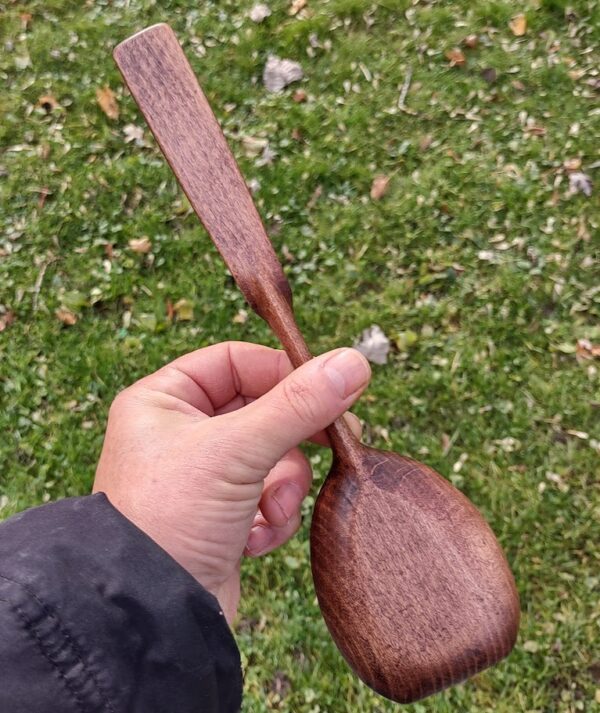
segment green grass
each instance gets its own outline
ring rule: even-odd
[[[146,129],[146,146],[124,143],[124,126],[144,123],[124,89],[109,52],[119,40],[155,21],[168,20],[179,34],[247,177],[261,182],[255,198],[279,253],[285,245],[299,321],[315,353],[350,343],[367,326],[377,322],[396,344],[386,367],[375,367],[372,385],[355,410],[365,422],[367,441],[424,459],[466,493],[487,517],[508,554],[521,594],[523,618],[519,642],[508,660],[462,685],[405,710],[414,712],[563,712],[599,710],[600,615],[598,362],[578,360],[573,352],[578,338],[598,342],[599,134],[598,92],[589,83],[599,77],[600,5],[592,0],[572,0],[569,19],[562,0],[410,3],[406,0],[309,0],[310,17],[289,17],[287,1],[271,0],[272,16],[259,26],[247,19],[250,2],[193,2],[34,0],[20,2],[0,2],[1,78],[0,311],[13,310],[16,321],[0,333],[0,514],[5,517],[27,506],[89,491],[109,405],[118,390],[182,352],[228,338],[274,344],[266,326],[252,315],[244,325],[232,322],[244,302],[185,202]],[[237,636],[246,667],[245,710],[308,713],[395,710],[354,678],[331,642],[318,612],[308,564],[310,497],[302,532],[280,552],[243,566],[244,597]],[[266,93],[259,78],[269,52],[302,62],[307,103],[292,102],[293,86],[278,96]],[[577,157],[594,182],[592,197],[569,194],[564,161]],[[272,165],[260,167],[242,149],[243,136],[266,136],[277,155]],[[471,33],[481,38],[463,68],[450,68],[444,54]],[[121,116],[112,122],[98,108],[94,91],[107,83],[118,96]],[[184,298],[194,303],[194,321],[170,323],[166,303]],[[392,176],[389,193],[379,202],[369,200],[370,180],[379,172]],[[528,34],[515,38],[506,23],[519,10],[527,15]],[[329,454],[311,449],[318,489],[328,468]],[[150,236],[153,259],[130,251],[129,239]],[[413,75],[405,113],[394,109],[409,67]],[[76,325],[66,328],[54,314],[63,305],[79,316]],[[35,104],[50,93],[60,105],[49,114]],[[488,85],[480,71],[493,66],[497,80]],[[540,137],[527,130],[528,122],[546,130]],[[309,200],[319,186],[323,195],[311,206]],[[24,28],[21,12],[33,15]]]

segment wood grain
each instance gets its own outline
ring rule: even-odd
[[[291,290],[243,179],[216,119],[171,28],[163,23],[140,32],[115,48],[114,57],[132,93],[168,162],[183,188],[192,206],[207,230],[251,306],[259,312],[275,290],[291,305]],[[257,235],[265,236],[262,240],[250,239]]]
[[[465,496],[427,466],[407,458],[362,446],[340,419],[327,430],[335,453],[332,467],[317,500],[311,527],[311,562],[318,599],[329,630],[348,663],[365,682],[381,694],[399,702],[411,702],[464,679],[501,659],[513,647],[519,624],[519,604],[513,578],[502,551],[487,523]],[[290,288],[227,143],[173,32],[167,25],[156,25],[130,38],[115,49],[115,60],[181,185],[251,306],[268,322],[297,367],[312,357],[293,316]]]
[[[329,630],[346,660],[369,686],[390,699],[405,703],[415,701],[463,680],[502,659],[512,649],[518,632],[519,602],[511,572],[494,534],[470,501],[433,470],[414,460],[362,446],[361,469],[355,472],[335,462],[316,502],[311,531],[311,564],[319,603]]]

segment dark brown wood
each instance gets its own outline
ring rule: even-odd
[[[335,461],[315,505],[311,533],[311,563],[318,600],[328,628],[346,660],[370,687],[387,697],[406,704],[461,681],[504,658],[513,647],[518,630],[519,603],[512,575],[494,534],[471,502],[447,481],[425,465],[399,455],[361,446],[361,467],[355,472]]]
[[[412,702],[468,677],[506,656],[514,644],[519,624],[519,603],[514,581],[504,555],[488,525],[467,498],[429,467],[408,458],[362,446],[340,419],[328,429],[334,452],[332,468],[316,502],[311,529],[311,562],[318,599],[329,630],[348,663],[366,683],[381,694],[399,702]],[[115,50],[115,59],[131,91],[191,203],[252,307],[266,320],[280,340],[296,367],[312,358],[293,316],[290,288],[227,143],[171,28],[158,24],[121,43]]]

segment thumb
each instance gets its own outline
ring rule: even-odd
[[[368,383],[371,375],[370,367],[364,356],[354,349],[342,348],[327,353],[313,359],[294,371],[263,396],[235,413],[236,418],[243,419],[241,431],[246,442],[242,445],[252,451],[260,444],[261,457],[266,467],[272,467],[291,449],[329,425],[352,405],[360,395]]]

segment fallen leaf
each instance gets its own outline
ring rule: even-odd
[[[534,136],[543,136],[547,133],[545,127],[538,125],[532,124],[525,127],[524,132]]]
[[[23,30],[27,30],[30,23],[33,17],[32,13],[26,12],[22,12],[19,16],[20,22],[21,20],[21,25]]]
[[[363,331],[360,338],[354,342],[354,347],[367,358],[370,362],[381,365],[387,363],[387,357],[390,347],[390,342],[382,330],[378,325],[372,325],[371,327]]]
[[[522,92],[524,92],[526,89],[525,85],[519,80],[512,80],[511,82],[511,86],[516,90]]]
[[[250,191],[253,195],[257,193],[260,190],[261,186],[260,182],[257,178],[253,178],[247,181],[247,185]]]
[[[57,309],[55,313],[56,317],[64,324],[68,326],[73,326],[77,321],[77,316],[70,310],[65,307],[60,307],[62,308]]]
[[[399,332],[396,337],[395,342],[397,349],[401,352],[405,352],[418,341],[418,334],[412,330],[406,330],[408,331]]]
[[[576,356],[578,360],[590,360],[596,358],[600,358],[600,344],[598,345],[593,344],[589,339],[578,339],[576,345],[575,350]]]
[[[586,83],[594,90],[600,92],[600,77],[595,77],[597,78],[592,78],[588,79]]]
[[[302,103],[306,101],[307,100],[307,96],[306,92],[302,89],[299,89],[294,92],[293,97],[293,101],[297,103]]]
[[[288,85],[293,82],[301,80],[304,75],[301,65],[298,63],[288,59],[284,59],[271,55],[268,59],[263,72],[263,82],[267,90],[273,92],[280,92]]]
[[[586,432],[573,429],[569,429],[564,432],[567,434],[580,439],[581,440],[588,440],[590,435]]]
[[[129,246],[134,252],[142,254],[146,254],[150,252],[152,248],[152,244],[150,240],[146,235],[142,237],[137,239],[131,239],[127,242]]]
[[[172,301],[169,299],[167,299],[166,304],[166,317],[168,322],[172,322],[173,321],[174,313],[174,309]]]
[[[0,314],[0,332],[3,332],[5,329],[13,324],[16,318],[15,313],[9,309],[4,314]]]
[[[464,38],[463,42],[464,46],[470,49],[473,49],[477,47],[479,42],[478,37],[476,34],[471,34]]]
[[[249,13],[249,17],[253,22],[258,23],[262,22],[271,15],[271,11],[269,7],[265,4],[260,3],[253,6]]]
[[[581,167],[581,158],[575,157],[577,158],[573,158],[567,159],[562,163],[565,169],[570,172],[574,171],[578,171]]]
[[[43,209],[47,198],[49,194],[50,196],[50,191],[48,187],[43,187],[39,190],[38,205],[38,209],[41,210]]]
[[[255,164],[256,166],[261,167],[267,165],[272,165],[273,161],[276,156],[276,152],[272,150],[269,144],[267,143],[260,156],[256,159]]]
[[[144,145],[144,131],[142,127],[131,124],[127,124],[123,129],[123,133],[125,137],[125,143],[129,143],[133,141],[138,145]]]
[[[174,304],[173,309],[174,312],[177,317],[178,321],[189,321],[193,320],[194,314],[193,306],[192,302],[186,299],[180,299]]]
[[[244,136],[241,140],[245,155],[252,158],[260,155],[268,145],[269,143],[268,139],[260,137]]]
[[[590,197],[592,193],[592,185],[590,177],[582,172],[576,171],[569,174],[569,190],[574,193],[581,192],[587,197]]]
[[[40,97],[37,102],[36,106],[43,109],[47,114],[52,112],[59,107],[59,103],[53,95],[48,94]]]
[[[370,196],[372,200],[379,200],[387,193],[390,181],[390,177],[383,175],[377,175],[373,180],[370,191]]]
[[[445,55],[448,60],[451,67],[457,66],[460,67],[464,66],[466,62],[466,58],[463,52],[459,48],[455,47],[456,48],[446,51]]]
[[[294,16],[307,5],[307,0],[293,0],[290,8],[288,12],[289,15]]]
[[[477,254],[478,258],[483,261],[490,262],[498,262],[498,256],[496,252],[489,250],[480,250]]]
[[[433,141],[433,135],[429,134],[427,134],[422,137],[421,138],[419,142],[419,150],[422,151],[426,151],[431,145]]]
[[[313,192],[309,200],[306,205],[306,210],[312,210],[321,196],[323,191],[322,186],[318,185]]]
[[[530,640],[524,642],[523,646],[523,650],[529,653],[534,653],[538,652],[539,648],[539,644],[537,642]]]
[[[526,17],[522,12],[512,18],[509,22],[509,27],[513,34],[518,37],[525,35],[527,28],[527,21]]]
[[[137,322],[141,328],[147,331],[152,332],[156,331],[157,323],[158,323],[156,315],[153,313],[142,313],[137,316]]]
[[[492,84],[496,81],[497,77],[497,73],[495,69],[491,67],[487,67],[481,71],[480,75],[487,83]]]
[[[101,109],[108,118],[112,120],[118,119],[119,115],[119,109],[116,96],[112,90],[107,84],[103,87],[96,89],[96,99]]]
[[[245,309],[240,309],[237,314],[233,317],[233,323],[238,324],[243,324],[247,322],[248,317],[248,313]]]

